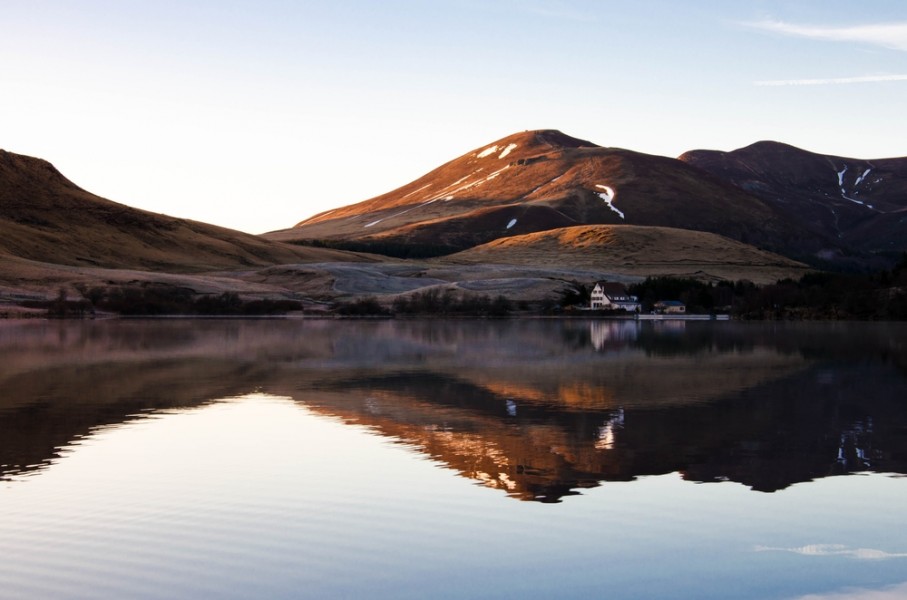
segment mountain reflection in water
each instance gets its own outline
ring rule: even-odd
[[[517,320],[511,321],[142,321],[1,323],[0,333],[0,478],[9,479],[40,473],[95,430],[150,416],[156,411],[199,406],[214,400],[257,392],[290,397],[314,411],[359,424],[428,455],[462,475],[521,499],[553,502],[604,481],[628,481],[640,476],[678,472],[686,479],[701,482],[732,480],[767,493],[819,477],[863,471],[907,473],[907,329],[898,324],[826,324]]]

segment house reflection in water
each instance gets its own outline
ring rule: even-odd
[[[619,349],[627,346],[638,338],[639,323],[634,320],[593,320],[590,324],[590,335],[592,344],[596,351],[602,351],[610,349]]]

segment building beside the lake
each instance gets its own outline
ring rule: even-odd
[[[640,308],[640,304],[637,297],[629,294],[624,284],[616,282],[597,282],[592,290],[590,298],[590,308],[593,310],[622,310],[633,313],[639,312]]]
[[[659,301],[655,303],[654,308],[655,312],[661,314],[686,314],[686,309],[685,304],[682,302],[674,300],[666,300],[664,301]]]

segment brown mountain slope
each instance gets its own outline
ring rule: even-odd
[[[611,148],[604,148],[548,129],[513,135],[465,154],[401,188],[360,203],[319,214],[289,229],[265,235],[275,240],[327,239],[377,243],[436,244],[463,249],[503,237],[582,224],[623,224],[664,226],[716,233],[747,243],[793,255],[813,253],[832,243],[786,222],[774,209],[752,195],[677,160]]]
[[[785,277],[798,277],[806,272],[807,266],[786,258],[715,234],[670,228],[623,225],[592,225],[570,227],[501,239],[446,257],[445,261],[465,263],[495,263],[539,266],[569,265],[629,275],[686,275],[701,278],[748,279],[758,283],[769,283]]]
[[[679,158],[757,196],[775,207],[790,220],[814,232],[833,235],[851,248],[871,252],[901,252],[907,250],[907,157],[869,160],[817,154],[781,143],[764,141],[730,152],[695,150],[683,154]]]
[[[313,260],[352,259],[349,254],[326,250],[304,249],[262,239],[256,236],[193,221],[146,212],[98,197],[76,186],[46,161],[0,150],[0,254],[46,263],[75,266],[182,271],[198,271]]]

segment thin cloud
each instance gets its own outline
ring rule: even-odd
[[[902,583],[891,586],[878,589],[871,589],[857,588],[823,594],[812,594],[798,598],[797,600],[903,600],[907,595],[907,583]]]
[[[862,76],[855,77],[833,78],[805,79],[773,80],[755,81],[753,85],[762,86],[800,86],[823,85],[836,85],[866,83],[873,83],[899,81],[907,81],[907,74],[894,75]]]
[[[820,40],[864,43],[907,52],[907,22],[850,26],[842,27],[801,25],[779,21],[770,20],[748,23],[751,27],[784,35]]]
[[[813,544],[800,547],[787,548],[775,547],[757,546],[754,551],[761,552],[771,551],[780,552],[786,552],[798,554],[806,556],[842,556],[862,560],[881,560],[895,558],[907,558],[907,553],[891,553],[876,549],[858,548],[850,548],[844,545],[836,544]]]

